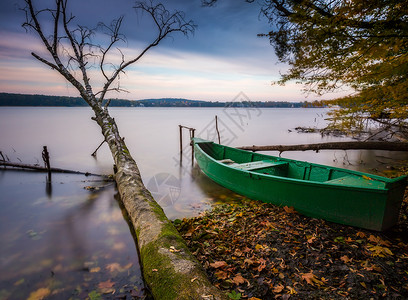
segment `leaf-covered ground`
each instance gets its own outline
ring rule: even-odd
[[[402,208],[399,225],[388,232],[382,233],[345,226],[303,216],[288,207],[279,207],[241,198],[237,203],[220,205],[198,217],[175,222],[193,253],[202,264],[213,283],[228,294],[231,299],[271,299],[275,298],[292,299],[408,299],[408,236],[407,204],[405,200]]]

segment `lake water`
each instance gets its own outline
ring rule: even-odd
[[[105,185],[96,177],[91,178],[80,175],[53,175],[51,187],[46,185],[46,175],[40,173],[0,170],[0,270],[0,299],[24,299],[30,296],[43,295],[56,299],[67,298],[82,298],[104,293],[104,297],[114,297],[118,295],[142,295],[144,287],[139,267],[136,247],[124,214],[115,196],[116,190],[112,184],[97,192],[88,190],[84,187]],[[278,109],[230,108],[114,108],[110,110],[129,149],[139,166],[144,182],[171,219],[189,217],[198,214],[215,203],[234,199],[234,194],[209,180],[191,162],[188,131],[184,131],[183,156],[179,154],[179,124],[196,128],[196,136],[216,140],[215,119],[216,114],[222,143],[234,146],[312,143],[326,141],[346,140],[339,137],[322,137],[318,134],[300,134],[292,129],[298,126],[325,127],[325,109]],[[0,111],[0,150],[10,161],[31,164],[41,164],[41,152],[44,145],[48,146],[53,167],[103,174],[112,174],[112,159],[106,143],[98,150],[96,158],[90,156],[102,140],[100,129],[92,119],[92,111],[88,108],[62,108],[2,107]],[[371,172],[387,165],[391,159],[405,159],[404,154],[381,151],[322,151],[318,152],[285,152],[281,156]]]

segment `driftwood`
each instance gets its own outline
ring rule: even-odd
[[[0,166],[10,167],[15,168],[22,169],[26,169],[38,171],[43,172],[48,172],[50,171],[56,173],[64,173],[77,174],[81,174],[87,176],[107,176],[105,175],[95,174],[87,172],[83,172],[70,170],[58,168],[54,168],[50,167],[50,168],[39,166],[41,165],[30,165],[26,164],[9,162],[5,161],[0,161]]]
[[[361,149],[370,150],[377,150],[400,151],[408,151],[408,143],[398,142],[364,142],[353,141],[349,142],[338,142],[322,143],[310,144],[288,145],[255,146],[247,146],[239,147],[239,149],[251,151],[255,152],[258,151],[278,151],[281,153],[285,151],[303,151],[312,150],[317,152],[320,150],[363,150]]]

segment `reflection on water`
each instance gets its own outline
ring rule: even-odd
[[[0,233],[1,244],[0,253],[0,299],[25,299],[31,296],[43,295],[51,299],[85,298],[94,295],[112,296],[114,290],[116,295],[142,295],[144,286],[141,276],[136,248],[128,226],[115,197],[116,190],[112,184],[101,192],[89,192],[83,187],[100,183],[88,181],[100,179],[74,175],[53,174],[52,195],[43,192],[47,182],[44,174],[14,171],[0,171],[1,184],[0,217],[1,222]]]
[[[52,184],[47,186],[44,174],[0,171],[0,299],[9,297],[13,299],[27,298],[31,293],[46,294],[56,299],[75,297],[84,298],[104,292],[129,293],[136,296],[143,286],[134,242],[115,197],[115,188],[109,188],[99,193],[92,193],[82,188],[92,183],[81,182],[78,175],[53,175]],[[233,146],[295,144],[348,140],[338,137],[322,137],[318,134],[300,134],[292,129],[298,126],[325,127],[325,109],[284,109],[190,108],[110,108],[130,151],[138,164],[144,182],[159,201],[168,217],[172,219],[196,215],[218,202],[239,197],[208,179],[197,167],[191,165],[191,149],[188,144],[188,132],[183,138],[184,142],[183,161],[180,165],[179,142],[179,124],[196,128],[195,136],[216,141],[215,118],[217,114],[221,142]],[[42,147],[46,145],[50,153],[51,166],[94,173],[112,173],[112,157],[105,143],[99,150],[95,159],[91,156],[102,140],[100,129],[91,119],[92,114],[90,108],[62,108],[0,107],[0,150],[12,161],[33,164],[40,164]],[[336,151],[284,152],[283,157],[372,172],[387,166],[392,158],[407,159],[406,154],[383,151]]]

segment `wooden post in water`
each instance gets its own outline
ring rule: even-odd
[[[0,156],[2,157],[2,161],[5,162],[6,162],[6,161],[5,157],[4,157],[2,152],[0,150]],[[6,167],[4,164],[4,169],[6,169]]]
[[[93,153],[92,152],[91,156],[96,157],[96,154],[99,149],[105,142],[105,140],[103,140]]]
[[[180,145],[180,156],[182,153],[182,132],[183,126],[181,125],[179,125],[179,131]]]
[[[216,114],[215,118],[217,135],[218,135],[218,143],[221,144],[220,135],[218,127],[218,118]]]
[[[1,150],[0,152],[0,156],[2,157],[2,161],[6,161],[6,160]]]
[[[50,164],[49,153],[47,149],[47,146],[43,146],[42,157],[45,164],[46,169],[47,167],[48,174],[47,181],[50,182],[51,182],[51,169]]]
[[[180,166],[182,163],[182,156],[183,148],[182,133],[182,129],[184,128],[189,130],[190,140],[195,137],[195,129],[193,128],[188,127],[181,125],[179,125],[180,145]],[[194,153],[193,144],[191,141],[190,144],[192,147],[192,163],[193,165]]]
[[[191,140],[190,142],[192,149],[192,155],[191,159],[192,163],[192,167],[194,164],[194,144]],[[190,128],[191,138],[191,139],[194,138],[195,133],[195,129],[194,128]]]

